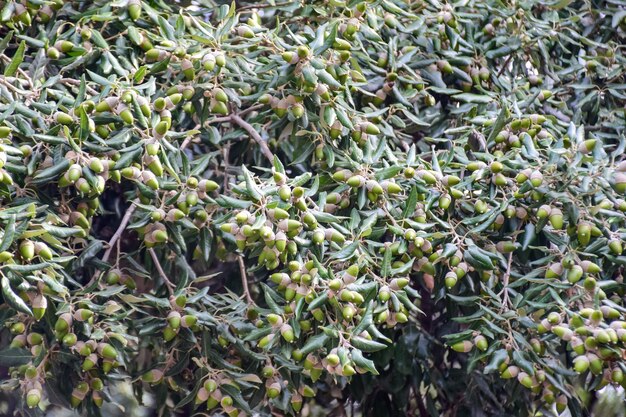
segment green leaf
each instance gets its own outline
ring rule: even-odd
[[[21,63],[23,62],[26,48],[26,42],[22,41],[18,47],[18,48],[13,56],[11,61],[9,65],[5,68],[4,75],[6,77],[10,77],[14,76],[17,72]]]
[[[8,347],[0,350],[0,366],[7,367],[15,367],[29,363],[33,358],[31,352],[25,349],[21,348],[12,348]]]
[[[0,252],[6,251],[10,247],[14,240],[15,236],[15,229],[16,217],[15,215],[11,215],[7,224],[5,227],[4,232],[0,246]]]
[[[10,285],[9,280],[6,276],[2,276],[0,280],[0,284],[2,291],[3,296],[5,301],[9,306],[18,311],[32,316],[33,315],[31,310],[22,299],[18,295],[14,293]]]

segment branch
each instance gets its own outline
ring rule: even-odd
[[[111,255],[113,248],[115,244],[120,238],[125,229],[129,223],[130,219],[136,208],[136,204],[140,200],[136,199],[131,202],[131,203],[122,219],[118,228],[108,243],[108,247],[103,256],[102,261],[106,263]],[[100,273],[99,271],[96,271],[89,282],[85,287],[89,287],[96,280]]]
[[[248,132],[248,133],[257,143],[260,147],[262,152],[267,159],[273,164],[274,156],[267,144],[267,143],[251,125],[243,119],[237,114],[231,114],[230,119],[235,123]]]
[[[293,4],[292,1],[287,1],[282,3],[270,4],[271,3],[264,4],[254,3],[256,4],[246,5],[242,6],[237,9],[237,13],[245,10],[267,8],[277,8],[290,5]]]
[[[167,287],[170,294],[171,295],[173,295],[175,286],[173,284],[167,277],[163,269],[153,248],[149,248],[148,251],[150,254],[157,270],[160,276],[163,280]]]
[[[242,256],[238,256],[238,260],[240,271],[242,284],[244,293],[248,304],[253,305],[254,303],[249,290],[247,277],[245,264],[244,264]]]
[[[59,80],[60,83],[70,85],[80,85],[82,81],[77,79],[67,78],[63,78]],[[93,97],[99,94],[96,90],[91,87],[86,85],[86,91],[90,93]]]

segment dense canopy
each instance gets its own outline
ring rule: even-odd
[[[623,248],[626,237],[626,57],[626,7],[621,1],[523,1],[471,0],[447,2],[417,0],[203,1],[124,0],[112,1],[21,0],[0,2],[0,360],[1,398],[9,399],[9,413],[38,417],[57,407],[76,408],[80,416],[119,414],[120,386],[161,416],[214,415],[317,415],[410,416],[589,415],[600,394],[626,387],[626,309]],[[603,417],[625,405],[602,399]]]

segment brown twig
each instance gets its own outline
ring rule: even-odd
[[[230,117],[231,120],[242,128],[247,131],[250,136],[255,140],[260,147],[262,152],[267,159],[273,164],[274,156],[267,144],[267,143],[251,125],[243,119],[237,114],[232,114]]]
[[[239,116],[244,116],[244,115],[253,111],[255,111],[264,107],[266,106],[263,104],[257,104],[242,110],[239,112]]]
[[[106,263],[108,260],[116,243],[120,238],[129,223],[130,219],[136,208],[136,204],[140,200],[136,199],[132,201],[120,223],[119,227],[111,238],[108,243],[108,247],[103,256],[102,261]],[[100,273],[97,271],[86,286],[89,287],[96,280]]]
[[[503,295],[502,302],[504,311],[509,311],[509,300],[508,287],[511,270],[512,261],[512,257],[513,253],[511,251],[508,258],[507,268],[503,276]]]
[[[80,85],[82,81],[77,79],[67,78],[63,78],[59,80],[60,83],[70,85]],[[90,93],[92,96],[99,95],[98,91],[86,85],[86,91]]]
[[[240,271],[242,284],[244,293],[247,301],[250,305],[254,304],[254,302],[252,298],[249,290],[246,269],[242,256],[238,256],[238,260]]]
[[[243,110],[238,114],[233,113],[227,116],[213,118],[213,119],[206,121],[207,124],[227,122],[232,122],[245,130],[260,147],[263,154],[272,164],[274,160],[274,156],[266,142],[254,128],[251,124],[244,120],[241,116],[264,106],[260,105],[255,105]]]
[[[249,5],[242,6],[237,9],[238,12],[251,9],[272,8],[276,8],[291,5],[292,3],[291,1],[287,1],[285,2],[273,4],[269,3],[261,4],[258,3]]]
[[[163,269],[153,248],[149,248],[148,250],[150,254],[154,264],[160,276],[163,280],[167,287],[170,294],[171,295],[173,295],[175,286],[173,284],[167,277]]]

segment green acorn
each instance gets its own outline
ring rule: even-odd
[[[214,88],[212,93],[214,98],[219,102],[228,103],[229,100],[227,95],[222,88]]]
[[[65,40],[59,40],[54,44],[54,48],[64,53],[66,53],[70,52],[74,49],[74,45],[72,42]]]
[[[580,265],[583,271],[590,274],[596,274],[602,271],[602,269],[596,264],[590,261],[586,260],[580,263]]]
[[[91,370],[97,365],[98,359],[97,355],[93,354],[89,354],[84,360],[81,367],[85,371],[89,371]]]
[[[263,349],[269,346],[274,337],[274,334],[270,333],[272,334],[269,334],[260,339],[257,345],[259,348]]]
[[[364,132],[370,135],[377,135],[381,133],[380,129],[374,124],[369,122],[367,122],[363,127]]]
[[[473,343],[469,340],[465,340],[465,341],[458,342],[452,345],[451,346],[451,347],[454,351],[462,353],[466,353],[471,351],[473,347]]]
[[[615,190],[616,191],[621,194],[622,194],[626,193],[626,173],[620,172],[618,172],[614,174],[613,182],[613,186]]]
[[[555,279],[559,278],[563,274],[564,270],[563,266],[559,263],[553,263],[547,268],[545,277],[549,279]]]
[[[22,257],[26,260],[30,260],[34,258],[35,254],[35,246],[33,242],[29,240],[25,240],[20,243],[19,248],[20,253]]]
[[[63,337],[62,341],[63,345],[70,347],[74,346],[77,342],[77,338],[76,334],[72,333],[69,333],[64,336]]]
[[[218,386],[216,381],[212,379],[208,379],[203,385],[204,388],[210,393],[215,392]]]
[[[538,171],[533,171],[530,176],[529,178],[531,183],[534,187],[538,187],[542,185],[543,181],[543,175]]]
[[[72,392],[70,400],[72,407],[77,407],[84,399],[89,390],[89,385],[83,381],[78,384],[77,386]]]
[[[12,334],[20,334],[24,333],[25,329],[25,327],[24,323],[20,322],[18,322],[11,325],[10,330]]]
[[[183,315],[181,318],[181,326],[185,328],[189,328],[195,326],[197,323],[198,319],[196,316],[192,315]]]
[[[36,320],[39,321],[45,314],[47,307],[47,300],[42,294],[38,294],[34,299],[32,304],[32,308],[33,314]]]
[[[27,343],[27,339],[25,335],[21,334],[16,336],[12,339],[12,340],[9,347],[14,348],[21,348],[25,347]]]
[[[59,111],[57,111],[54,115],[54,119],[56,123],[58,123],[62,125],[70,125],[73,123],[73,119],[69,114]]]
[[[445,285],[447,289],[449,289],[453,288],[456,284],[458,280],[457,276],[454,272],[450,271],[445,276]]]
[[[591,224],[590,224],[586,222],[582,222],[578,224],[577,229],[577,236],[578,240],[581,245],[586,246],[589,244],[591,237]]]
[[[142,8],[141,0],[129,0],[128,5],[128,13],[130,18],[134,21],[138,20],[141,14]]]
[[[223,115],[227,115],[229,113],[227,105],[225,103],[218,101],[214,101],[210,109],[212,113]]]
[[[618,256],[620,256],[621,255],[623,251],[623,247],[621,241],[618,239],[611,239],[608,246],[612,253]]]
[[[474,339],[474,344],[479,350],[485,352],[488,348],[488,342],[486,338],[482,335],[477,335]]]
[[[98,346],[98,353],[104,358],[113,359],[117,358],[117,350],[111,345],[107,343],[100,343]]]
[[[0,139],[2,139],[6,138],[11,134],[11,130],[9,127],[5,126],[0,126]]]
[[[573,334],[574,334],[572,330],[566,327],[562,326],[556,326],[552,327],[552,332],[557,336],[563,340],[568,341],[572,339]]]
[[[584,141],[579,144],[578,148],[578,152],[579,152],[583,154],[587,154],[591,152],[595,148],[597,141],[596,139],[590,139]]]
[[[500,374],[501,378],[506,379],[510,379],[515,378],[518,376],[519,372],[519,368],[516,366],[509,366]]]
[[[163,336],[165,341],[168,342],[172,340],[176,337],[177,333],[177,329],[174,329],[169,325],[165,327],[163,331]]]
[[[559,230],[563,229],[563,215],[560,209],[556,208],[552,208],[550,211],[549,215],[549,219],[550,223],[554,229]]]
[[[32,346],[41,345],[43,342],[43,337],[40,333],[32,332],[27,335],[27,340],[28,344]]]
[[[64,313],[59,316],[59,317],[55,323],[55,330],[57,333],[61,333],[65,334],[69,328],[72,324],[73,321],[70,313]]]
[[[342,315],[344,319],[349,321],[350,320],[353,318],[356,313],[356,309],[353,307],[349,305],[347,306],[345,306],[342,310]]]
[[[186,80],[194,80],[195,78],[195,70],[193,65],[191,61],[187,59],[183,59],[181,63],[181,70]],[[177,102],[175,102],[172,98],[173,105],[177,104]]]
[[[119,114],[120,118],[122,119],[124,123],[128,125],[132,125],[134,122],[134,117],[132,111],[128,108],[123,108]]]
[[[285,341],[289,343],[293,343],[295,339],[295,335],[293,330],[291,326],[285,323],[281,326],[280,331],[281,335]]]
[[[38,389],[34,388],[30,390],[29,390],[26,397],[26,403],[29,408],[33,408],[38,406],[42,396],[41,391]]]

